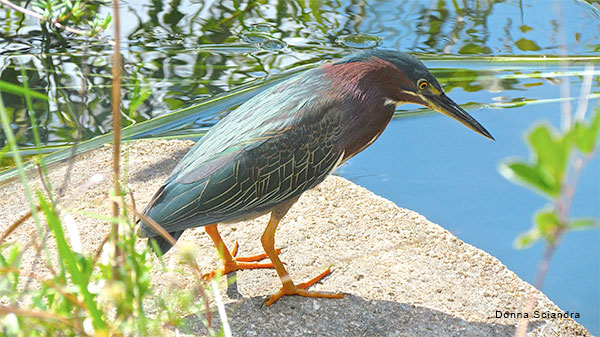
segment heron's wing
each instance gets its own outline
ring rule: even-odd
[[[320,101],[319,105],[311,98],[298,103],[287,97],[291,104],[284,104],[270,109],[286,108],[285,112],[267,111],[268,118],[253,118],[243,125],[235,124],[238,132],[246,132],[245,137],[213,134],[213,142],[220,142],[221,148],[217,155],[208,153],[202,147],[218,148],[206,140],[187,155],[155,197],[146,214],[164,227],[169,232],[178,231],[188,228],[229,221],[263,214],[278,204],[297,196],[321,182],[340,163],[343,153],[338,141],[342,132],[342,108],[335,102]],[[293,97],[319,97],[318,92],[311,95],[292,95],[287,89],[271,90],[270,95],[286,94]],[[223,120],[219,132],[230,132],[228,124],[234,122]],[[149,236],[157,235],[146,225],[142,224],[143,233]],[[221,141],[222,137],[229,138],[227,142]]]
[[[299,124],[309,123],[322,117],[326,113],[325,108],[336,103],[323,98],[319,93],[328,91],[331,85],[319,69],[313,69],[267,90],[255,96],[230,113],[208,131],[205,136],[201,138],[175,168],[172,173],[170,179],[176,179],[180,182],[187,183],[201,180],[231,160],[239,154],[259,145],[264,141],[270,138],[276,137],[290,128]]]

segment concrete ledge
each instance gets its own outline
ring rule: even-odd
[[[534,292],[538,299],[537,311],[563,313],[547,297],[519,278],[494,257],[459,240],[447,231],[418,214],[400,207],[344,179],[332,176],[316,188],[304,194],[282,222],[276,236],[276,246],[283,248],[281,256],[296,283],[309,279],[329,266],[333,266],[333,273],[311,289],[346,293],[345,299],[315,299],[286,296],[271,307],[264,306],[265,297],[279,289],[281,283],[273,270],[247,270],[236,273],[237,281],[227,289],[225,299],[230,325],[235,336],[513,336],[517,320],[512,318],[496,318],[496,312],[519,313],[527,292]],[[182,141],[138,141],[128,145],[124,151],[126,157],[127,186],[133,193],[138,210],[142,208],[193,143]],[[73,168],[63,203],[74,209],[109,214],[108,192],[110,188],[111,157],[110,146],[79,156]],[[237,239],[240,244],[240,256],[261,253],[260,237],[268,219],[265,215],[252,221],[219,226],[225,241],[231,245]],[[219,267],[218,254],[202,228],[186,231],[176,248],[166,256],[174,261],[182,247],[191,244],[198,253],[198,264],[207,271]],[[3,198],[3,210],[0,215],[0,230],[4,230],[29,208],[19,181],[14,180],[0,185],[0,194]],[[570,318],[540,319],[531,324],[528,336],[591,336],[585,329]],[[107,224],[73,212],[73,217],[79,226],[85,251],[94,251],[109,230]],[[192,276],[167,276],[157,273],[153,277],[159,288],[193,285]],[[9,237],[8,241],[27,243],[34,232],[32,222],[28,221]],[[60,186],[68,166],[64,163],[52,168],[49,173],[53,186]],[[35,263],[35,257],[30,253],[24,256],[23,265],[30,269]],[[104,173],[105,180],[90,187],[91,176]],[[206,329],[198,322],[192,322],[195,327],[194,334],[203,334]],[[36,174],[31,174],[33,186],[40,187]],[[45,273],[38,265],[36,272]]]

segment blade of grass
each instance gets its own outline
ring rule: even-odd
[[[12,313],[18,316],[36,318],[46,320],[54,320],[75,329],[83,336],[90,336],[82,330],[75,324],[74,324],[69,320],[60,316],[51,313],[46,311],[35,311],[6,306],[0,306],[0,314],[4,315]]]
[[[16,221],[4,232],[0,238],[0,244],[19,226],[32,216],[32,212],[28,211],[27,213],[22,216]]]
[[[21,95],[28,97],[32,97],[38,99],[45,100],[49,100],[48,96],[46,95],[30,89],[16,85],[15,84],[3,81],[0,81],[0,91],[14,94]]]
[[[35,113],[32,102],[32,97],[36,97],[31,93],[35,93],[35,91],[29,89],[29,83],[27,74],[24,68],[24,64],[20,60],[21,66],[21,73],[23,80],[23,84],[24,90],[23,94],[25,98],[29,117],[34,137],[34,141],[37,152],[39,156],[39,167],[41,168],[42,176],[46,179],[44,184],[51,194],[52,188],[50,184],[50,179],[48,179],[47,172],[42,151],[41,141],[37,124],[35,116]]]
[[[43,237],[43,231],[38,214],[37,207],[34,203],[32,192],[25,173],[25,168],[19,152],[15,136],[10,126],[10,121],[2,99],[1,93],[0,89],[0,120],[10,148],[12,153],[14,154],[14,160],[16,167],[14,170],[15,174],[19,176],[28,203],[31,210],[39,237]],[[47,262],[51,267],[51,262],[50,255],[46,247],[44,246],[44,252],[46,256]]]
[[[221,320],[224,334],[227,337],[231,337],[232,335],[228,321],[228,319],[224,304],[222,298],[218,289],[218,284],[213,278],[211,281],[211,286],[214,292],[215,297],[214,297],[218,310],[219,315]]]
[[[71,249],[67,242],[59,217],[51,206],[44,198],[41,194],[37,194],[40,206],[45,215],[49,227],[54,235],[57,244],[57,248],[61,259],[64,263],[65,267],[70,275],[72,281],[78,288],[83,297],[83,301],[91,317],[94,328],[97,333],[107,329],[107,325],[102,316],[102,312],[99,310],[93,295],[88,291],[89,278],[85,276],[78,266],[76,254]]]

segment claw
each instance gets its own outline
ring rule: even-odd
[[[313,285],[318,282],[323,278],[331,273],[330,267],[323,272],[312,279],[308,281],[295,286],[290,278],[289,282],[284,283],[282,288],[278,292],[274,294],[266,301],[266,305],[269,306],[274,303],[282,297],[286,295],[295,295],[307,297],[320,298],[342,298],[345,296],[342,294],[333,294],[329,293],[317,292],[306,291],[307,288]]]
[[[232,260],[223,260],[224,268],[218,270],[214,270],[210,272],[203,275],[202,278],[205,282],[212,279],[218,274],[223,275],[239,270],[246,269],[262,269],[275,268],[271,262],[261,263],[256,262],[268,258],[267,254],[260,254],[252,256],[242,257],[236,257],[238,251],[239,245],[237,241],[236,241],[231,251]],[[281,249],[277,249],[275,253],[279,254],[281,253]]]

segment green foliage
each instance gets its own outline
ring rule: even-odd
[[[144,118],[139,114],[138,110],[139,106],[143,104],[151,95],[152,91],[146,83],[142,83],[142,80],[138,79],[138,75],[134,72],[132,79],[133,85],[133,89],[131,92],[130,97],[126,96],[126,101],[128,97],[129,99],[129,104],[127,108],[127,114],[123,114],[129,122],[133,124],[144,121]]]
[[[198,284],[195,292],[188,289],[172,289],[158,297],[151,283],[150,274],[151,264],[147,262],[150,250],[147,246],[140,250],[135,247],[137,238],[133,230],[133,224],[129,223],[130,230],[119,236],[117,244],[122,253],[122,257],[112,257],[103,261],[97,261],[94,256],[87,256],[73,250],[63,229],[64,223],[51,202],[38,193],[40,207],[57,245],[59,270],[47,278],[23,274],[23,269],[20,265],[24,250],[16,245],[5,245],[0,247],[0,299],[12,305],[3,307],[0,313],[1,334],[5,336],[73,336],[92,335],[99,336],[120,335],[157,336],[166,334],[169,329],[186,329],[186,317],[203,315],[205,304],[199,294],[202,284]],[[31,277],[40,286],[32,290],[25,286]],[[22,303],[28,303],[24,308]]]
[[[506,164],[502,172],[507,178],[525,183],[535,188],[544,195],[553,198],[559,195],[563,178],[567,167],[567,161],[571,147],[568,137],[561,137],[550,125],[539,125],[529,134],[528,139],[530,145],[533,151],[535,159],[530,163],[519,161],[514,161]]]
[[[541,167],[538,165],[521,162],[510,162],[501,167],[501,172],[507,179],[512,180],[518,183],[523,182],[533,187],[543,194],[551,196],[557,196],[560,188],[559,183]]]
[[[99,5],[104,3],[108,4],[108,1],[96,1],[92,2],[79,0],[75,1],[67,0],[68,1],[56,0],[37,0],[31,4],[33,10],[42,15],[44,21],[60,22],[65,25],[83,25],[89,27],[88,34],[91,36],[96,36],[107,28],[111,21],[111,17],[108,13],[105,17],[99,17]]]
[[[554,243],[558,229],[565,227],[560,222],[559,217],[553,209],[545,209],[536,213],[534,217],[534,228],[525,233],[522,234],[516,239],[515,244],[518,248],[526,248],[530,246],[542,237],[551,243]]]
[[[553,246],[565,231],[587,229],[597,226],[597,221],[593,219],[568,219],[568,209],[574,193],[576,181],[573,177],[578,175],[585,161],[589,160],[597,150],[597,144],[600,126],[600,108],[597,108],[593,116],[587,121],[578,121],[569,129],[560,133],[551,126],[546,124],[537,125],[529,134],[527,138],[532,152],[531,161],[515,160],[510,160],[500,165],[500,171],[503,176],[516,183],[523,185],[547,198],[553,202],[553,207],[537,212],[534,217],[534,225],[532,229],[520,235],[514,243],[519,248],[527,248],[542,238]]]
[[[29,95],[33,98],[35,98],[47,101],[49,99],[47,95],[40,93],[36,91],[32,90],[4,81],[0,81],[0,91],[3,92],[21,95],[26,96],[24,95]]]
[[[125,211],[118,219],[97,214],[91,215],[112,222],[118,222],[125,231],[119,235],[114,246],[111,242],[104,249],[107,257],[99,259],[91,254],[83,255],[74,242],[79,240],[62,228],[77,225],[66,220],[68,210],[62,209],[53,199],[46,197],[39,191],[30,191],[14,136],[10,128],[8,114],[0,98],[0,116],[3,131],[7,134],[11,151],[16,154],[17,166],[37,225],[39,237],[34,245],[28,244],[24,249],[16,244],[0,244],[0,335],[9,337],[28,336],[157,336],[169,334],[172,329],[186,329],[186,318],[191,316],[202,317],[205,312],[205,296],[198,297],[200,293],[205,294],[205,284],[198,281],[194,292],[187,289],[173,289],[160,294],[151,283],[149,256],[151,249],[145,246],[140,249],[135,247],[137,237],[133,230],[134,224],[128,220]],[[21,265],[22,256],[29,250],[36,250],[36,262],[30,271]],[[48,241],[37,216],[38,208],[47,228],[47,232],[56,243],[56,252],[40,254],[51,250],[47,245]],[[15,93],[30,95],[29,89],[23,88]],[[196,268],[194,260],[187,258],[186,265]],[[115,244],[121,254],[114,256]],[[208,335],[219,335],[209,328]],[[40,265],[45,271],[39,272]]]
[[[589,122],[579,121],[569,130],[563,134],[559,134],[552,126],[544,124],[536,126],[528,135],[528,141],[532,151],[532,160],[528,162],[520,160],[509,160],[501,165],[500,170],[504,177],[516,183],[525,185],[544,196],[550,199],[556,198],[562,190],[567,172],[569,160],[575,154],[576,148],[584,155],[590,155],[596,150],[596,146],[600,124],[600,110],[599,108]]]
[[[597,109],[592,121],[588,124],[577,121],[569,137],[582,153],[586,154],[590,154],[596,149],[596,145],[600,128],[600,109]]]
[[[106,330],[107,326],[93,296],[88,290],[92,269],[93,263],[90,258],[85,257],[72,251],[68,244],[58,215],[48,202],[44,198],[40,191],[38,194],[38,199],[42,210],[46,218],[48,225],[55,237],[58,251],[60,256],[59,260],[61,267],[61,273],[63,276],[66,269],[73,283],[79,288],[78,290],[82,297],[88,311],[92,319],[93,325],[95,330],[100,331]]]

